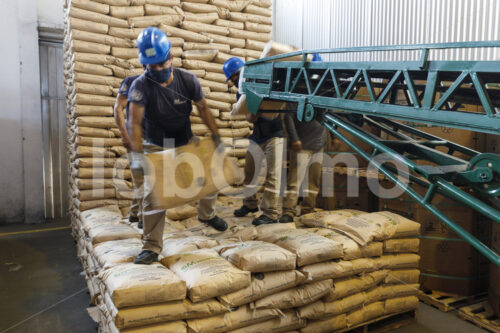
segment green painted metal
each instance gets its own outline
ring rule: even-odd
[[[265,99],[295,102],[302,100],[316,108],[327,108],[373,116],[379,116],[413,122],[418,122],[440,126],[449,126],[474,131],[496,134],[500,133],[500,91],[497,87],[500,82],[500,61],[428,61],[429,52],[435,49],[483,47],[500,47],[500,41],[455,43],[337,49],[299,51],[248,62],[245,67],[243,90],[248,95],[257,95]],[[333,53],[383,51],[404,50],[422,50],[422,58],[418,61],[364,62],[274,62],[270,61],[296,55],[306,55],[312,53]],[[464,104],[480,105],[484,111],[474,112],[464,109]],[[367,89],[370,99],[366,100],[357,97],[357,93],[362,87]],[[402,102],[396,98],[398,93],[402,94],[407,102]],[[252,101],[251,112],[257,112],[258,108]]]
[[[438,188],[449,197],[453,198],[478,211],[494,221],[500,224],[500,212],[491,207],[435,174],[427,179],[430,183],[426,195],[423,197],[405,183],[400,180],[397,175],[388,168],[380,163],[345,136],[339,129],[339,128],[374,147],[378,153],[382,153],[390,155],[392,159],[409,166],[411,170],[422,175],[427,173],[421,170],[419,165],[403,156],[399,153],[382,144],[363,131],[334,115],[329,113],[325,113],[322,119],[322,123],[337,137],[342,140],[361,156],[372,163],[376,168],[397,185],[404,189],[409,196],[432,213],[442,221],[452,230],[469,243],[495,264],[500,267],[500,255],[498,254],[445,215],[431,203],[432,197]]]
[[[247,109],[256,114],[263,100],[275,100],[295,103],[297,118],[301,121],[310,121],[315,116],[337,137],[347,143],[357,154],[370,161],[388,178],[404,189],[408,194],[489,259],[500,267],[500,255],[489,248],[446,216],[432,204],[436,193],[457,201],[479,212],[495,222],[500,224],[500,212],[493,207],[500,207],[500,155],[483,154],[389,119],[463,129],[500,135],[500,61],[429,61],[429,53],[436,49],[459,48],[500,47],[500,41],[475,42],[346,48],[299,51],[248,62],[245,66],[243,89],[247,96]],[[387,51],[397,50],[422,50],[419,61],[361,62],[307,62],[307,55],[314,53],[333,53]],[[374,158],[380,154],[387,154],[410,170],[410,174],[402,176],[428,189],[423,197],[398,178],[392,167],[378,163]],[[351,123],[343,116],[347,113],[363,114],[366,123],[377,128],[394,139],[384,139],[367,132]],[[371,151],[364,151],[345,136],[344,131],[373,147]],[[279,59],[302,54],[302,61],[288,62]],[[464,105],[474,105],[482,107],[482,111],[464,109]],[[361,88],[366,88],[367,96],[357,95]],[[470,195],[469,190],[473,190],[477,196]],[[424,160],[432,163],[417,163]],[[447,151],[438,150],[444,147]]]

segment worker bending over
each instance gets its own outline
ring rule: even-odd
[[[300,214],[302,215],[313,212],[316,205],[316,199],[319,192],[322,173],[323,152],[327,137],[327,130],[315,118],[309,122],[298,120],[295,114],[287,113],[284,118],[290,151],[290,165],[287,176],[287,186],[283,203],[283,210],[280,222],[285,223],[292,222],[296,214],[299,192],[302,187],[302,195],[303,199],[301,203]],[[322,61],[320,54],[313,54],[313,61]]]
[[[127,149],[127,157],[130,165],[131,161],[131,141],[128,133],[129,123],[129,110],[128,93],[133,81],[139,76],[137,75],[125,78],[121,83],[115,103],[114,108],[114,118],[120,133],[123,146]],[[143,225],[142,218],[142,203],[143,193],[142,189],[143,179],[143,175],[135,172],[131,172],[134,189],[134,194],[131,206],[130,207],[129,221],[132,223],[138,222],[138,227],[142,229]]]
[[[279,221],[285,223],[292,222],[296,214],[299,191],[302,186],[302,195],[303,199],[301,203],[300,213],[301,215],[313,212],[316,205],[316,199],[320,189],[323,157],[323,150],[326,143],[327,135],[326,128],[315,119],[308,122],[298,120],[295,114],[287,113],[284,119],[290,147],[290,165],[287,176],[287,185],[284,199],[283,200],[283,213]]]
[[[262,211],[261,215],[253,220],[252,224],[257,225],[274,223],[278,222],[278,211],[277,206],[280,189],[284,142],[284,133],[281,118],[277,117],[271,120],[258,115],[247,114],[247,121],[254,123],[253,133],[250,137],[250,145],[245,157],[244,177],[244,184],[248,187],[256,186],[251,180],[258,175],[264,158],[267,166],[264,185],[264,191],[260,207]],[[223,70],[228,81],[235,85],[239,86],[238,98],[242,95],[241,87],[240,76],[244,63],[240,58],[234,57],[227,60],[223,66]],[[249,213],[258,211],[258,201],[256,193],[256,188],[253,195],[244,198],[242,207],[234,211],[234,215],[238,217],[246,216]],[[264,152],[264,156],[252,152],[256,151],[255,144]]]
[[[214,118],[209,111],[199,82],[195,75],[181,69],[173,68],[172,64],[173,58],[170,53],[171,45],[165,33],[157,28],[149,27],[141,32],[137,40],[140,62],[146,66],[146,72],[137,78],[133,83],[128,96],[130,104],[131,122],[130,130],[132,153],[131,169],[135,172],[144,173],[145,158],[142,151],[146,153],[164,150],[174,140],[175,147],[184,146],[195,139],[192,133],[189,116],[192,110],[192,101],[196,104],[202,118],[212,133],[212,137],[217,147],[220,141]],[[149,264],[157,260],[163,246],[163,232],[165,220],[165,210],[154,210],[152,206],[151,190],[150,185],[146,181],[144,190],[143,211],[143,251],[135,258],[134,263],[139,264]],[[220,231],[227,230],[227,223],[216,215],[215,206],[217,198],[217,194],[200,200],[198,208],[198,217],[200,221],[207,224]],[[147,143],[143,148],[142,141],[142,124],[144,120],[144,137]]]

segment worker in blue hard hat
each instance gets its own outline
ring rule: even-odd
[[[321,183],[321,178],[324,147],[327,139],[327,133],[326,128],[315,119],[308,122],[298,120],[295,114],[291,113],[287,113],[284,118],[290,152],[290,164],[287,176],[287,186],[283,202],[283,210],[280,222],[292,222],[297,213],[298,196],[302,194],[303,199],[300,206],[300,213],[301,215],[313,212],[315,206]],[[312,61],[322,61],[321,55],[314,53]],[[301,188],[303,193],[298,193]]]
[[[192,110],[192,101],[196,104],[201,117],[212,133],[216,146],[220,145],[220,139],[215,121],[208,107],[198,79],[193,74],[181,69],[173,68],[173,57],[170,52],[171,44],[164,32],[157,28],[149,27],[141,32],[137,40],[140,62],[146,66],[146,72],[138,77],[133,83],[128,94],[128,99],[130,103],[130,133],[132,153],[132,161],[130,167],[133,172],[143,173],[144,157],[143,153],[165,150],[165,146],[173,142],[175,147],[183,146],[196,139],[191,132],[190,114]],[[138,264],[149,264],[157,260],[163,246],[163,233],[165,218],[165,210],[153,210],[151,194],[145,189],[145,196],[143,200],[143,250],[133,261]],[[217,195],[199,200],[198,217],[200,221],[207,224],[220,231],[227,230],[227,223],[216,215],[215,206]],[[144,121],[144,137],[146,144],[142,143],[143,131],[142,122]]]
[[[235,85],[239,84],[239,76],[240,72],[244,66],[245,62],[241,59],[237,57],[233,57],[229,59],[223,64],[223,71],[226,77],[226,82],[230,81]]]
[[[265,159],[267,167],[264,185],[264,191],[260,207],[262,211],[261,215],[253,220],[253,225],[269,224],[278,222],[278,209],[277,207],[280,190],[284,143],[284,134],[281,117],[277,117],[273,119],[266,119],[258,114],[254,115],[247,113],[247,120],[254,123],[253,133],[250,137],[250,146],[246,154],[244,172],[245,175],[244,184],[248,187],[256,186],[256,184],[251,184],[255,173],[260,174],[259,169],[262,165],[263,159]],[[223,70],[228,81],[240,87],[238,96],[242,95],[241,87],[242,73],[244,69],[244,62],[238,58],[234,57],[227,60],[223,66]],[[242,217],[259,211],[259,204],[255,190],[254,194],[244,198],[242,206],[234,211],[234,215],[238,217]],[[264,153],[263,155],[253,153],[257,145]]]

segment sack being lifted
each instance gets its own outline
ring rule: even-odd
[[[265,46],[260,58],[264,58],[276,55],[297,51],[298,49],[296,47],[278,43],[273,41],[269,41]],[[286,106],[286,102],[274,101],[263,101],[259,107],[259,111],[285,110]],[[250,113],[247,107],[246,99],[246,95],[242,95],[237,102],[233,107],[231,114],[233,116]],[[302,61],[302,56],[298,54],[297,56],[289,57],[281,59],[273,60],[274,61]],[[266,112],[261,114],[261,116],[267,119],[273,119],[277,117],[279,113],[270,113]],[[308,55],[307,60],[311,62],[313,58],[312,55]]]
[[[242,172],[235,162],[222,151],[217,151],[213,139],[207,138],[180,147],[146,155],[149,161],[148,172],[146,179],[147,190],[152,189],[154,206],[162,209],[166,209],[180,206],[214,194],[231,184],[237,183],[242,177]]]

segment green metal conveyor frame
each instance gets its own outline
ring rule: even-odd
[[[337,49],[304,50],[247,62],[243,74],[243,90],[247,97],[247,107],[254,115],[258,112],[263,101],[278,101],[287,102],[294,106],[282,112],[295,112],[299,121],[309,121],[316,118],[332,133],[373,165],[389,179],[404,189],[409,196],[423,206],[494,263],[500,267],[500,255],[491,249],[436,208],[432,202],[437,192],[477,211],[496,223],[500,223],[500,156],[492,153],[481,153],[418,130],[403,123],[408,122],[450,127],[498,135],[500,130],[500,61],[471,60],[467,61],[429,60],[430,50],[443,49],[500,48],[500,41],[365,47]],[[405,50],[421,50],[420,60],[414,61],[388,61],[356,62],[340,61],[308,62],[307,56],[314,53],[331,54],[362,52],[402,51]],[[393,167],[376,159],[381,153],[411,170],[409,174],[399,176]],[[427,189],[425,194],[421,195],[401,180],[402,176]],[[374,135],[360,127],[360,120],[374,127],[387,138]],[[371,149],[367,151],[348,138],[346,133],[369,145]],[[279,61],[297,55],[302,56],[302,61]],[[368,98],[364,98],[358,94],[361,88],[366,89]]]

